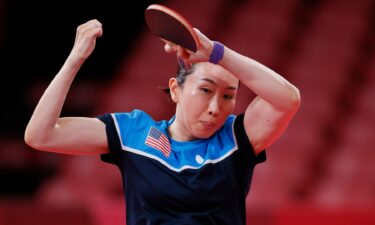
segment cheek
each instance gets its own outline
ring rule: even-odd
[[[192,110],[198,111],[203,108],[205,108],[208,104],[208,100],[206,96],[202,95],[202,93],[198,90],[192,90],[188,93],[187,97],[189,102],[186,105],[186,107]]]
[[[220,97],[220,101],[219,102],[220,108],[223,113],[226,112],[232,112],[234,110],[235,106],[235,100],[232,99],[232,100],[225,99],[224,97]],[[221,94],[220,96],[222,96]]]
[[[195,97],[199,96],[199,91],[196,89],[192,89],[188,94],[193,97]]]
[[[230,101],[226,106],[226,111],[230,114],[234,112],[235,106],[235,101]]]

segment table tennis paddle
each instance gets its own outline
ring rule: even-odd
[[[181,15],[175,11],[165,6],[157,4],[150,4],[145,11],[145,19],[148,26],[152,33],[156,35],[164,41],[168,43],[169,42],[182,47],[195,53],[199,47],[200,43],[198,37],[191,24]]]

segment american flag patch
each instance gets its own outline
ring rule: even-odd
[[[151,127],[149,131],[148,135],[146,139],[145,144],[160,151],[161,151],[164,156],[169,157],[169,156],[171,152],[171,146],[169,141],[165,134],[153,127]]]

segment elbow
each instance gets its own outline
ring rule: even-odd
[[[290,109],[294,111],[297,111],[299,108],[301,104],[301,97],[300,92],[298,88],[294,86],[292,86],[291,94]]]
[[[28,146],[32,147],[33,143],[32,144],[33,139],[31,134],[29,130],[30,130],[28,126],[27,126],[24,133],[24,141]]]
[[[43,144],[42,138],[39,132],[39,135],[37,131],[32,131],[32,129],[28,128],[26,128],[24,135],[24,140],[27,145],[32,148],[36,150],[42,150],[44,145]]]
[[[286,90],[285,94],[283,98],[279,103],[283,103],[279,105],[280,109],[285,112],[289,112],[293,113],[297,112],[301,104],[301,97],[299,89],[294,86],[290,84],[289,84]]]
[[[33,136],[31,132],[27,129],[26,130],[24,134],[24,140],[26,144],[30,147],[34,149],[37,149],[37,144],[35,140],[35,138],[33,138]]]

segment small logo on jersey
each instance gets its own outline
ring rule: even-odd
[[[204,160],[200,155],[196,155],[195,158],[195,159],[198,164],[202,164],[204,161]]]
[[[169,156],[171,152],[171,146],[169,141],[166,135],[157,129],[153,127],[151,127],[148,134],[145,144],[160,151],[164,156],[169,157]]]

